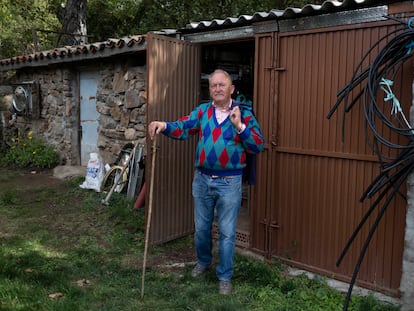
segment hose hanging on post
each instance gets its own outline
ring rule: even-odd
[[[365,131],[367,143],[377,156],[380,162],[381,172],[371,183],[360,198],[361,203],[368,198],[378,195],[367,212],[365,213],[346,244],[335,265],[339,266],[354,240],[375,209],[379,210],[374,222],[371,226],[355,266],[343,309],[344,311],[348,310],[351,294],[359,272],[361,264],[366,253],[370,242],[387,208],[397,194],[403,196],[399,190],[409,176],[414,170],[414,131],[404,115],[398,100],[392,92],[393,80],[406,60],[411,58],[414,45],[414,31],[412,25],[414,17],[408,19],[408,26],[393,31],[378,40],[364,56],[356,68],[351,79],[337,94],[337,100],[327,116],[329,120],[338,109],[343,104],[342,121],[342,142],[344,139],[346,114],[359,102],[363,105],[365,121]],[[406,140],[405,145],[395,143],[384,137],[377,128],[380,125],[385,125],[390,131]],[[380,90],[385,91],[384,103],[390,102],[392,105],[391,109],[392,120],[383,112],[377,101],[377,95]],[[367,68],[362,69],[362,64],[368,59],[374,48],[379,46],[384,40],[388,41],[372,62]],[[397,155],[393,157],[391,152],[384,154],[384,147],[388,150],[397,150]],[[405,25],[406,23],[395,18],[387,17]],[[355,89],[362,85],[361,91]],[[380,202],[385,200],[380,208]]]

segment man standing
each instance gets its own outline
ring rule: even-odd
[[[256,154],[263,150],[264,142],[260,127],[251,110],[241,108],[231,97],[235,89],[231,77],[226,71],[217,69],[209,77],[209,89],[211,101],[198,106],[188,115],[174,122],[154,121],[149,124],[149,134],[152,140],[155,135],[161,133],[171,138],[184,140],[193,135],[198,135],[199,139],[196,150],[195,171],[192,187],[192,193],[194,200],[195,242],[197,257],[197,263],[192,272],[192,277],[199,277],[209,269],[212,263],[212,225],[216,208],[219,234],[218,250],[219,262],[216,268],[216,274],[219,280],[219,294],[229,295],[232,291],[233,261],[234,257],[237,219],[241,205],[242,197],[242,176],[243,170],[246,165],[246,154]]]

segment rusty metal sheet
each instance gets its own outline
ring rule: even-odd
[[[395,27],[388,24],[372,23],[362,28],[357,25],[286,33],[262,34],[256,37],[256,96],[254,100],[268,145],[266,150],[258,158],[258,183],[253,192],[255,207],[252,212],[252,249],[260,253],[282,259],[299,268],[304,268],[342,280],[349,281],[369,228],[373,223],[373,217],[363,229],[339,268],[334,265],[343,247],[372,201],[362,203],[358,200],[366,188],[379,172],[379,163],[366,141],[362,106],[355,109],[346,117],[344,141],[342,142],[342,115],[337,113],[330,121],[325,117],[336,100],[336,92],[344,86],[352,76],[354,69],[368,49],[381,37]],[[397,294],[401,275],[406,205],[405,199],[399,196],[392,203],[378,228],[359,273],[358,282],[365,286]],[[393,91],[406,107],[411,104],[411,68],[404,68],[396,78],[395,84],[401,86]],[[385,136],[388,130],[383,128]]]
[[[148,89],[147,124],[154,120],[160,120],[173,121],[184,115],[188,114],[198,103],[200,74],[200,49],[197,45],[173,38],[150,34],[148,38],[147,60],[148,68]],[[191,193],[191,183],[194,169],[195,147],[195,139],[183,142],[169,139],[159,134],[157,141],[157,148],[155,168],[151,229],[149,239],[150,243],[156,244],[168,241],[193,232],[193,205]],[[146,180],[149,186],[151,163],[151,141],[147,139]],[[146,200],[146,208],[148,208],[148,200]]]

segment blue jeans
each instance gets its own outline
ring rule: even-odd
[[[238,175],[231,178],[222,177],[216,178],[201,173],[200,171],[196,170],[192,185],[192,191],[195,207],[194,219],[195,223],[195,242],[198,264],[203,267],[208,267],[212,262],[212,225],[214,218],[214,210],[216,209],[218,223],[219,237],[218,247],[219,263],[216,268],[216,273],[219,281],[230,280],[233,274],[233,263],[235,247],[237,218],[240,210],[242,197],[242,176]]]

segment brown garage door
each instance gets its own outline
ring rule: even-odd
[[[255,203],[252,220],[252,248],[261,253],[282,259],[296,266],[349,281],[361,249],[376,213],[370,219],[359,235],[339,268],[334,265],[343,247],[372,201],[359,203],[360,196],[379,172],[379,163],[366,142],[363,113],[360,107],[353,109],[347,117],[345,127],[345,142],[341,142],[342,115],[338,113],[330,121],[326,117],[336,99],[336,94],[350,79],[356,66],[369,48],[381,37],[396,27],[391,25],[370,24],[306,31],[261,35],[256,38],[256,73],[257,89],[256,98],[258,118],[262,123],[268,144],[266,151],[259,156],[259,178],[253,197]],[[400,286],[406,209],[406,200],[401,196],[397,196],[389,207],[375,234],[361,268],[358,279],[360,284],[382,290],[396,293]],[[395,83],[398,87],[394,91],[407,111],[411,101],[411,68],[406,67],[396,76]],[[268,54],[272,55],[271,59],[266,58]]]

